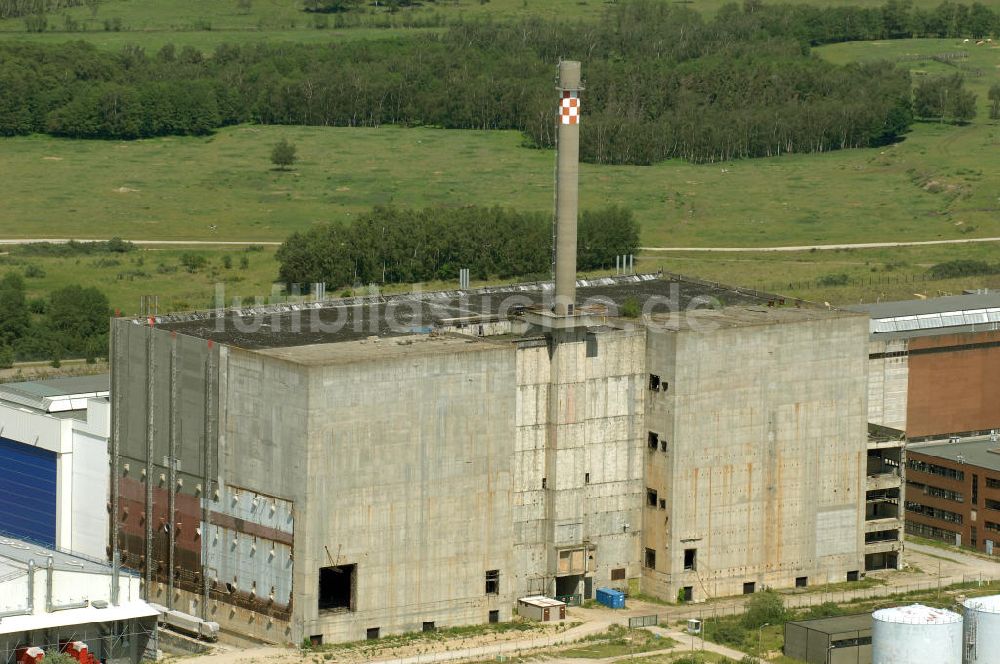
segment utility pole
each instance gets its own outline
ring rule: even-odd
[[[939,558],[938,563],[938,569],[937,582],[938,580],[937,587],[937,599],[940,600],[941,586],[941,562]]]

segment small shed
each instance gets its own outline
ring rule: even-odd
[[[785,634],[784,655],[811,664],[872,664],[872,615],[866,613],[828,618],[789,622],[785,624]]]
[[[519,615],[528,619],[545,622],[565,619],[566,615],[566,605],[564,602],[543,596],[530,596],[518,600],[518,611]]]
[[[596,598],[599,603],[613,609],[623,609],[625,606],[625,596],[623,592],[615,589],[607,588],[598,588],[596,594]]]

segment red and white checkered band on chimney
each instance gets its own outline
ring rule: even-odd
[[[580,99],[577,91],[563,91],[563,96],[561,103],[560,113],[562,124],[579,124],[580,112]]]

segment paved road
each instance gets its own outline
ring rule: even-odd
[[[979,556],[952,549],[947,549],[921,544],[908,540],[905,545],[907,552],[917,552],[933,558],[944,558],[965,568],[961,573],[970,576],[980,573],[986,578],[1000,578],[1000,563],[983,556]],[[925,568],[925,572],[932,571]]]
[[[857,249],[903,247],[933,245],[965,244],[987,242],[1000,242],[1000,237],[989,237],[987,238],[976,238],[941,240],[900,242],[888,242],[791,246],[765,247],[640,247],[640,251],[651,252],[794,252],[817,250]]]
[[[861,249],[960,244],[991,242],[1000,242],[1000,237],[974,238],[924,241],[863,243],[765,247],[639,247],[642,252],[734,252],[745,253],[768,252],[797,252],[815,250]],[[134,244],[145,246],[249,246],[253,245],[280,246],[283,242],[275,241],[226,241],[204,240],[128,240]],[[0,239],[0,245],[16,245],[46,242],[56,244],[67,244],[71,239],[61,238],[35,238],[33,239]],[[77,240],[83,242],[106,241],[110,238],[90,238]]]

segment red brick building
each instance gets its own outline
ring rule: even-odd
[[[869,422],[901,430],[909,440],[924,440],[946,437],[951,434],[976,435],[1000,428],[1000,292],[862,305],[848,308],[870,314],[869,381]]]
[[[906,531],[911,534],[1000,555],[1000,445],[995,436],[983,436],[958,442],[942,442],[910,446],[907,450],[905,507],[906,513]]]

